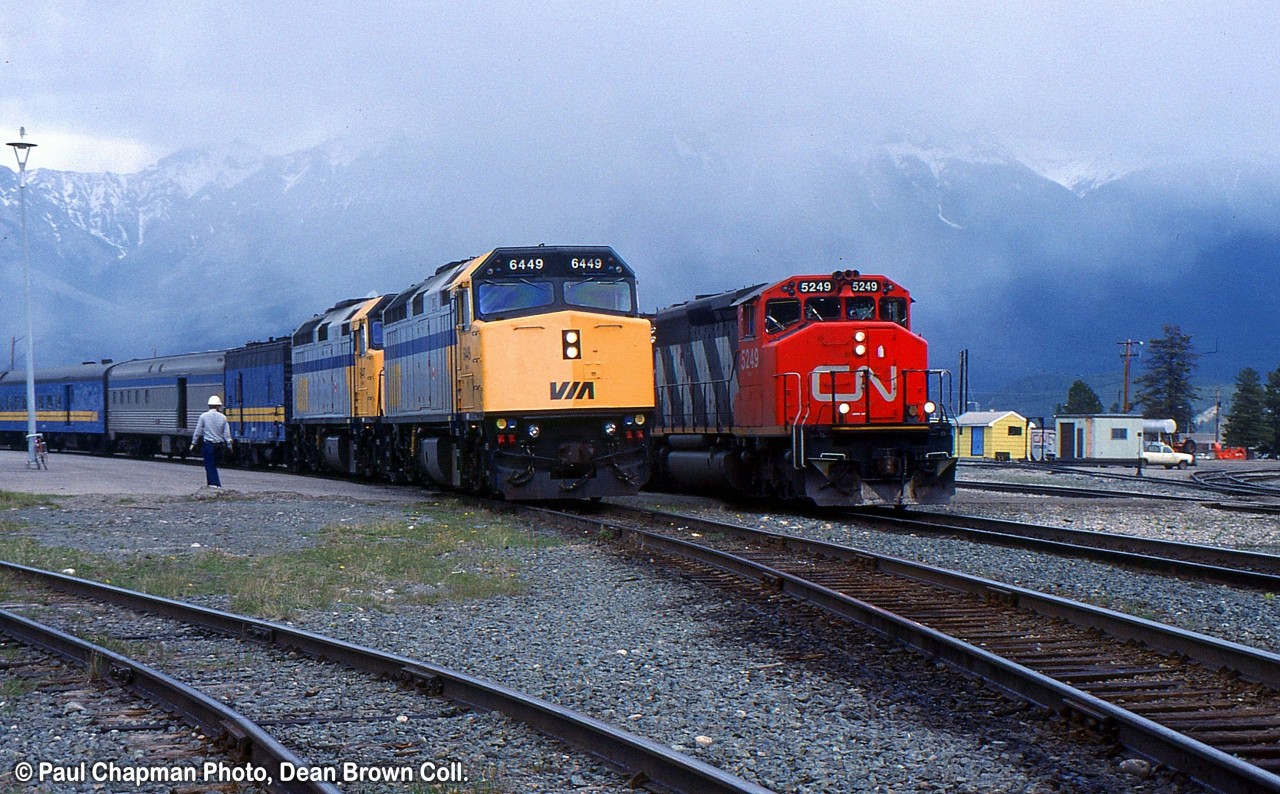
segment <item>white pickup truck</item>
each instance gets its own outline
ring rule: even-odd
[[[1144,462],[1148,465],[1160,465],[1168,469],[1176,468],[1181,469],[1195,465],[1195,459],[1193,455],[1173,450],[1169,445],[1158,442],[1150,442],[1145,445],[1142,454]]]

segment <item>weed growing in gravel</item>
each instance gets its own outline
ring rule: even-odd
[[[28,679],[12,675],[0,676],[0,712],[12,712],[18,705],[10,701],[36,690],[36,683]]]
[[[0,490],[0,510],[10,510],[30,507],[53,506],[57,504],[55,496],[49,495],[23,493]]]
[[[475,599],[523,592],[516,564],[503,550],[554,545],[556,539],[523,531],[503,515],[419,505],[406,519],[359,525],[334,525],[323,529],[312,547],[241,556],[214,549],[164,557],[142,556],[123,562],[64,547],[46,547],[25,538],[0,539],[0,558],[51,570],[75,569],[76,575],[168,597],[228,596],[232,610],[272,618],[286,618],[306,609],[387,608],[400,604],[422,605],[450,599]]]

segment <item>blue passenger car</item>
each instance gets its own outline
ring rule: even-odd
[[[292,418],[291,361],[290,338],[256,342],[227,351],[225,362],[225,411],[235,439],[237,459],[254,464],[279,463],[286,461],[287,443],[287,426]]]
[[[108,361],[38,370],[35,374],[36,412],[36,430],[43,433],[50,449],[70,449],[99,450],[101,446],[106,420],[105,377],[112,364]],[[26,449],[27,419],[26,377],[23,371],[0,372],[0,439],[11,448]]]

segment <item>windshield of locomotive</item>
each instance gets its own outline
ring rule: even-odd
[[[514,312],[550,305],[555,301],[553,285],[550,281],[535,281],[523,279],[518,281],[480,282],[476,289],[476,302],[478,314],[484,316]]]
[[[480,280],[475,283],[475,303],[478,317],[486,319],[500,319],[546,312],[568,307],[581,308],[610,313],[633,315],[635,311],[634,280],[625,278],[582,278],[533,277],[517,279]]]
[[[631,282],[621,279],[611,281],[593,280],[565,280],[564,285],[564,300],[568,305],[630,313],[633,308],[633,291]]]

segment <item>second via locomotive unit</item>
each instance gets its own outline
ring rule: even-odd
[[[909,292],[886,277],[843,270],[830,275],[800,276],[705,297],[658,312],[655,322],[656,396],[654,475],[669,485],[772,498],[807,499],[819,505],[906,504],[945,503],[954,493],[955,460],[952,449],[952,425],[941,408],[944,371],[928,369],[926,340],[911,331]]]
[[[651,324],[639,314],[633,270],[609,247],[498,248],[484,255],[448,264],[402,293],[342,302],[303,324],[291,337],[226,350],[43,370],[36,377],[37,429],[54,449],[182,455],[209,397],[220,393],[234,434],[236,459],[408,481],[427,481],[522,500],[600,497],[636,493],[648,478],[648,424],[653,410]],[[26,416],[25,379],[22,372],[0,372],[0,442],[25,448]]]

